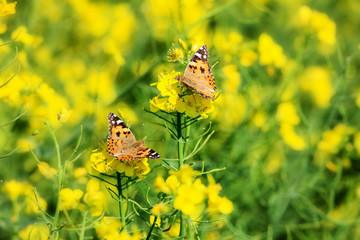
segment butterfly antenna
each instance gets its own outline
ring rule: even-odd
[[[144,135],[144,123],[142,123],[141,126],[142,126],[141,129],[141,135],[143,140],[144,140],[148,137]]]
[[[219,62],[220,61],[216,61],[211,67],[211,68],[215,68],[213,67],[216,66]]]

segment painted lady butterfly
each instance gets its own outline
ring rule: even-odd
[[[107,142],[108,152],[113,156],[119,160],[126,161],[131,161],[137,159],[145,158],[154,159],[160,158],[160,155],[158,153],[151,149],[143,146],[145,141],[137,141],[134,135],[121,119],[113,113],[109,113],[107,117],[109,124],[109,136]]]
[[[194,55],[187,66],[184,72],[183,76],[177,76],[177,79],[181,82],[193,89],[203,97],[205,98],[214,100],[216,98],[213,93],[217,91],[214,78],[212,73],[211,68],[208,62],[209,54],[206,45],[203,45]]]

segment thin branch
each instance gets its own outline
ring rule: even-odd
[[[6,123],[0,125],[0,127],[6,126],[16,121],[20,118],[26,113],[29,108],[28,106],[26,109],[26,110],[15,118]]]

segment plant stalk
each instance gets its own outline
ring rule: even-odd
[[[178,111],[177,114],[177,132],[178,150],[179,166],[178,170],[179,169],[183,166],[184,156],[184,143],[182,133],[182,117],[180,113]],[[181,211],[180,214],[180,229],[179,236],[182,240],[183,239],[185,235],[186,221],[186,217]]]
[[[59,234],[58,233],[58,224],[60,212],[60,193],[63,187],[63,181],[65,173],[65,168],[64,168],[61,160],[60,149],[57,139],[53,130],[50,126],[49,123],[46,123],[52,138],[54,142],[55,147],[57,156],[57,166],[59,174],[58,175],[58,198],[56,207],[53,221],[51,225],[51,238],[54,239],[58,239]],[[53,233],[55,233],[55,236],[53,236]]]
[[[121,175],[118,171],[117,174],[117,186],[118,194],[119,200],[118,198],[119,210],[120,218],[123,228],[125,225],[125,213],[124,206],[122,188],[121,179]]]

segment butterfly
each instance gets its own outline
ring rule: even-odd
[[[143,146],[145,141],[136,141],[135,137],[131,131],[119,117],[113,113],[109,113],[107,117],[109,124],[109,136],[107,142],[108,153],[113,156],[119,160],[126,161],[131,161],[137,159],[145,158],[154,159],[160,158],[160,156],[157,152],[152,149]]]
[[[183,76],[177,76],[178,80],[196,91],[200,95],[205,98],[214,100],[216,98],[214,94],[217,90],[215,85],[215,81],[212,73],[211,68],[208,62],[209,55],[206,45],[203,45],[194,55],[191,59],[184,72]]]

